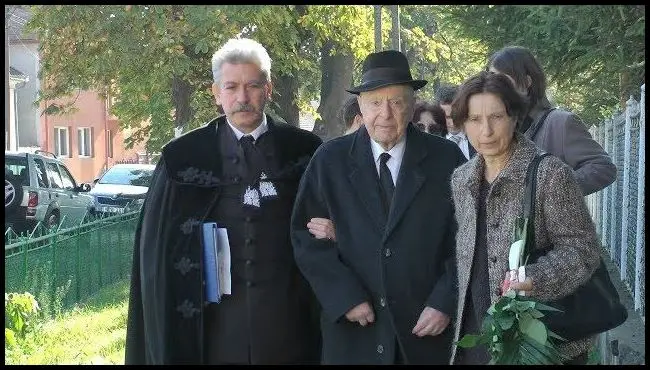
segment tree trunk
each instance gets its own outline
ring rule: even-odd
[[[299,82],[296,77],[297,73],[295,71],[283,71],[292,73],[284,73],[281,71],[274,72],[274,89],[272,103],[273,112],[282,120],[299,128],[300,111],[297,103]],[[294,7],[296,19],[305,15],[307,11],[306,5],[297,5]],[[308,30],[300,26],[298,30],[301,40],[305,40],[313,37]],[[301,47],[297,46],[298,50]]]
[[[321,49],[321,69],[322,73],[321,84],[321,95],[319,108],[317,110],[321,117],[321,119],[316,120],[313,131],[324,140],[327,140],[345,133],[345,123],[338,117],[338,113],[344,101],[350,95],[344,90],[351,87],[353,74],[354,60],[353,55],[329,55],[334,43],[327,41]]]
[[[172,80],[172,101],[175,111],[174,117],[175,135],[178,138],[194,113],[193,109],[191,108],[190,99],[193,89],[189,82],[175,75]]]
[[[623,72],[619,73],[619,104],[622,111],[625,111],[627,107],[627,101],[630,96],[630,75],[628,71]]]
[[[172,102],[174,109],[174,117],[175,137],[180,136],[194,114],[190,101],[194,89],[188,81],[178,76],[173,76],[172,81],[171,94],[172,92]],[[182,21],[184,13],[184,6],[180,5],[173,5],[172,8],[171,19],[173,23]],[[193,49],[188,46],[186,42],[182,42],[183,49],[185,50],[185,53],[191,56]]]
[[[274,112],[281,118],[288,123],[295,126],[299,127],[299,109],[296,103],[296,99],[298,91],[298,83],[296,78],[292,76],[281,74],[276,74],[274,86],[273,100],[274,104]]]
[[[391,37],[391,41],[393,50],[401,51],[400,19],[399,18],[399,5],[390,5],[392,25]]]
[[[381,16],[382,12],[382,5],[374,5],[374,32],[375,48],[375,52],[379,52],[383,50],[382,35],[381,29],[382,27],[382,20]]]

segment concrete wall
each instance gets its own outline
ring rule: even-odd
[[[40,86],[40,81],[38,78],[39,62],[38,51],[38,43],[30,40],[12,40],[9,45],[10,61],[10,65],[29,77],[29,81],[21,88],[16,90],[16,120],[18,131],[18,147],[26,147],[41,146],[43,138],[40,136],[39,123],[40,113],[38,108],[34,106]]]

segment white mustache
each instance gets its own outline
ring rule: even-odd
[[[241,112],[255,112],[255,110],[253,106],[245,104],[240,106],[235,109],[234,113]]]

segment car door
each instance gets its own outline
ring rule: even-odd
[[[45,217],[49,204],[52,202],[53,198],[52,192],[50,188],[50,183],[45,163],[39,158],[33,158],[36,173],[37,187],[38,197],[39,201],[36,210],[35,218],[42,221]]]
[[[60,213],[60,220],[62,220],[62,226],[67,227],[70,223],[71,214],[75,212],[74,211],[71,206],[72,201],[64,187],[63,181],[57,163],[49,161],[46,161],[47,172],[51,187],[51,193],[55,202],[58,206]]]
[[[74,178],[65,166],[60,164],[58,165],[64,188],[67,202],[68,200],[69,213],[68,217],[71,226],[80,224],[89,208],[88,198],[80,195],[77,189],[77,184]]]

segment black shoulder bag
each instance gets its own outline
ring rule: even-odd
[[[628,313],[625,307],[621,302],[617,291],[610,279],[609,275],[601,256],[599,265],[589,280],[570,295],[554,301],[544,303],[562,311],[544,311],[544,317],[539,320],[544,322],[548,329],[569,341],[573,341],[604,332],[614,328],[626,321]],[[537,170],[542,158],[550,154],[544,153],[535,156],[528,169],[524,195],[523,216],[528,218],[524,255],[528,257],[528,263],[534,262],[541,256],[547,253],[552,247],[544,249],[535,249],[534,244],[534,216]]]

